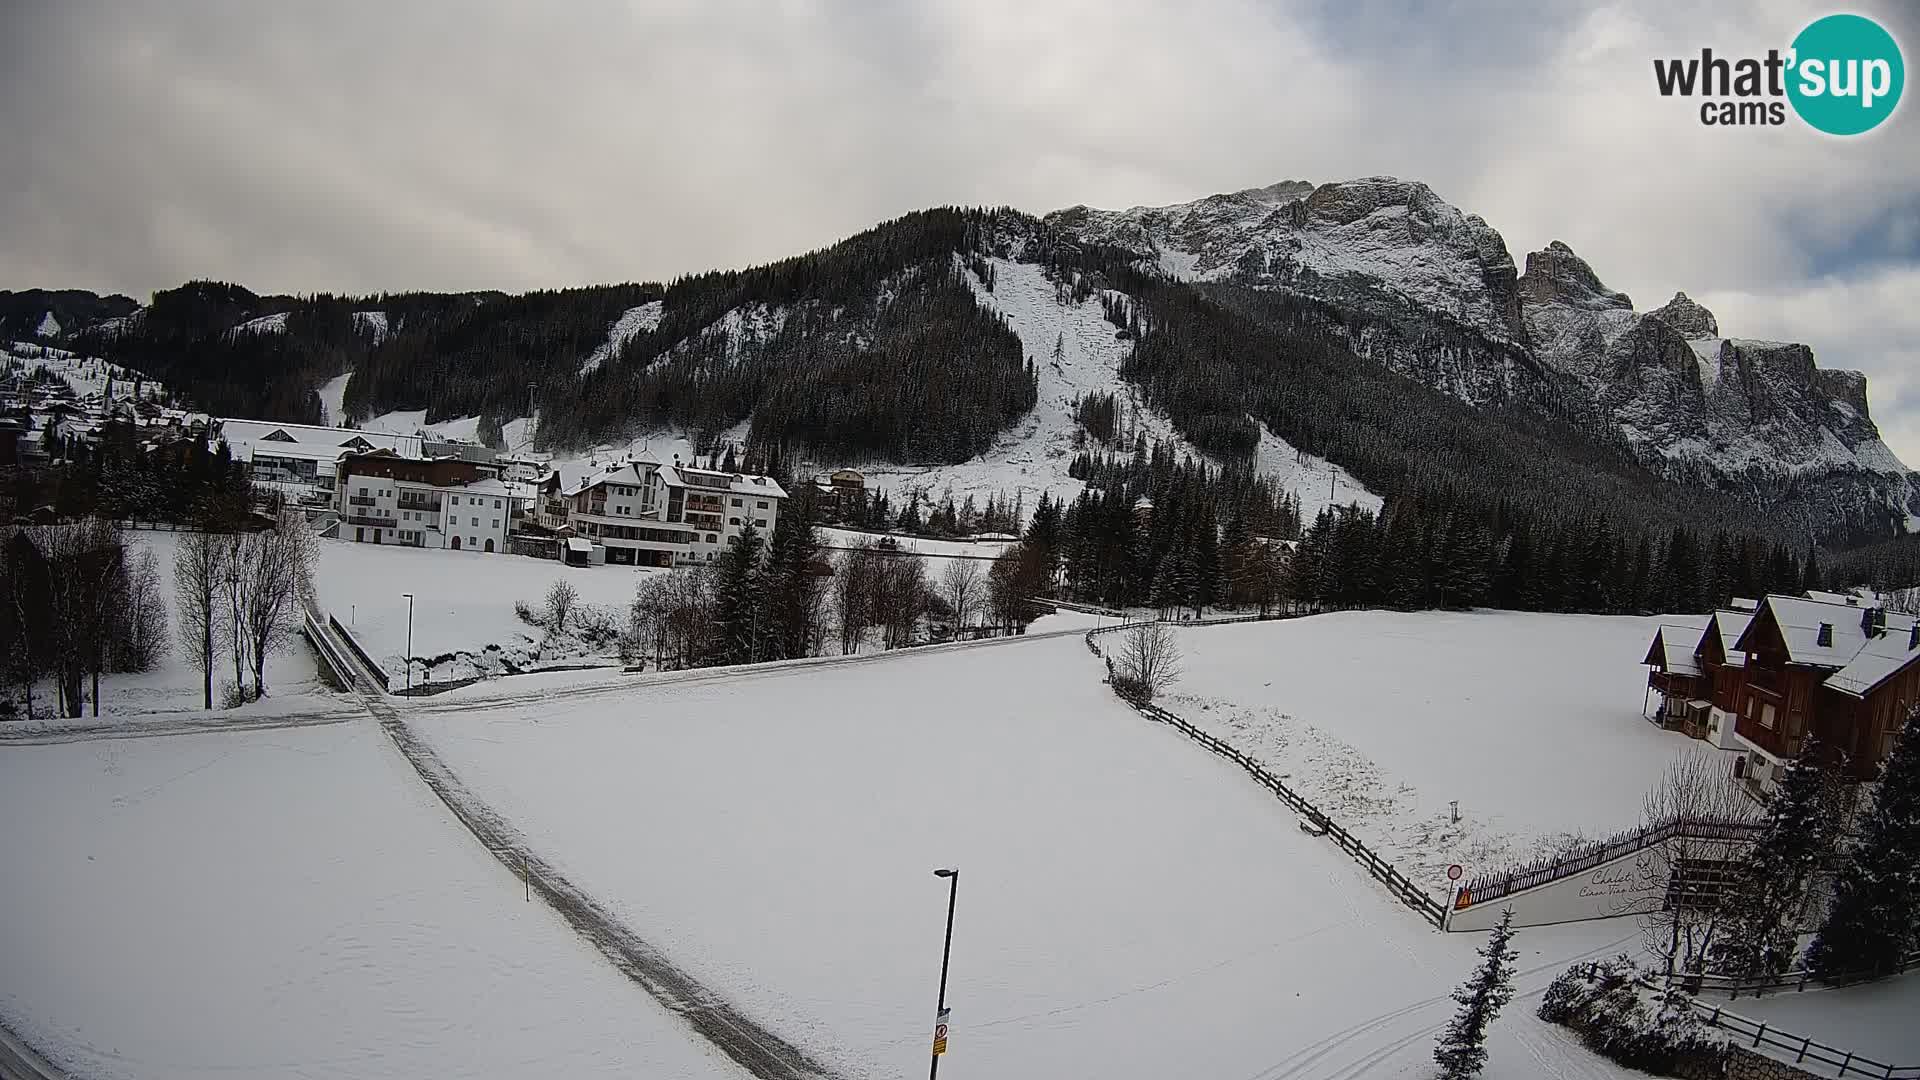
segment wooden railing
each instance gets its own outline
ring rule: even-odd
[[[1331,837],[1347,854],[1364,867],[1391,895],[1437,927],[1443,924],[1447,907],[1410,881],[1391,864],[1255,760],[1234,747],[1161,707],[1123,697],[1125,702],[1146,717],[1169,725],[1214,753],[1235,763],[1300,816],[1304,827],[1317,834]],[[1088,631],[1084,637],[1091,651],[1100,656],[1100,648],[1094,639],[1098,636],[1130,629],[1154,621],[1120,623]],[[1210,620],[1206,623],[1257,621],[1259,616]]]
[[[1855,1075],[1883,1080],[1920,1080],[1920,1065],[1899,1066],[1879,1062],[1852,1051],[1819,1042],[1809,1037],[1773,1028],[1770,1024],[1733,1013],[1721,1006],[1700,1001],[1688,995],[1681,995],[1704,1022],[1736,1037],[1745,1048],[1753,1050],[1764,1048],[1780,1052],[1766,1056],[1798,1066],[1811,1062],[1833,1068],[1839,1078]],[[1639,986],[1661,993],[1667,992],[1655,980],[1642,977]]]
[[[1625,831],[1581,846],[1570,852],[1504,871],[1483,873],[1468,881],[1460,893],[1459,907],[1482,904],[1542,885],[1576,875],[1623,856],[1664,842],[1676,836],[1737,841],[1754,839],[1766,829],[1763,822],[1682,819]]]

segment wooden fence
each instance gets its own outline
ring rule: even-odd
[[[1801,1065],[1811,1062],[1834,1068],[1839,1077],[1855,1075],[1883,1080],[1920,1080],[1920,1065],[1900,1066],[1879,1062],[1852,1051],[1822,1043],[1808,1037],[1776,1029],[1770,1025],[1726,1010],[1723,1006],[1711,1004],[1686,996],[1687,1003],[1707,1024],[1729,1033],[1751,1050],[1765,1048],[1781,1052],[1766,1055],[1781,1061]],[[1641,978],[1638,985],[1657,992],[1666,992],[1653,979]]]
[[[1469,880],[1460,895],[1475,906],[1584,872],[1599,865],[1679,836],[1697,839],[1752,840],[1764,832],[1765,823],[1737,821],[1684,819],[1630,830],[1581,846],[1574,851],[1503,871],[1485,872]]]
[[[1299,815],[1314,832],[1330,837],[1351,857],[1359,863],[1396,898],[1438,928],[1446,916],[1446,906],[1415,885],[1396,868],[1259,763],[1232,746],[1160,707],[1123,698],[1130,706],[1151,719],[1170,725],[1212,752],[1235,763]],[[1085,634],[1090,651],[1101,654],[1094,637],[1145,624],[1137,622],[1095,629]],[[1244,618],[1229,621],[1252,621]]]
[[[1780,974],[1745,977],[1710,975],[1675,976],[1691,985],[1697,985],[1699,992],[1725,993],[1730,999],[1738,999],[1741,995],[1760,996],[1772,991],[1789,989],[1802,993],[1810,987],[1817,990],[1852,983],[1883,974],[1862,972],[1822,979],[1805,968],[1796,968]],[[1893,975],[1920,968],[1920,948],[1906,953],[1895,965]]]

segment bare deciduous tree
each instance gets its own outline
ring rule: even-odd
[[[222,588],[226,578],[227,537],[207,533],[191,533],[182,537],[177,547],[174,564],[176,598],[179,610],[179,632],[182,644],[190,661],[203,675],[204,708],[213,709],[213,673],[216,645],[223,626]]]
[[[127,566],[124,608],[119,614],[116,668],[125,671],[146,671],[152,669],[166,650],[167,617],[157,559],[151,550],[145,550]]]
[[[964,627],[978,604],[982,586],[982,573],[978,562],[972,559],[960,558],[950,562],[941,580],[946,599],[952,608],[955,627]]]
[[[844,553],[836,567],[832,591],[842,653],[851,654],[857,651],[864,638],[867,627],[872,624],[873,596],[881,557],[870,547],[861,544]]]
[[[546,608],[545,613],[546,627],[550,632],[557,633],[562,632],[579,602],[578,593],[572,584],[564,579],[557,579],[550,588],[545,598]]]
[[[245,639],[244,648],[251,665],[253,697],[265,695],[264,668],[266,657],[290,645],[299,629],[301,608],[312,592],[312,571],[318,555],[318,541],[302,513],[297,510],[281,509],[274,529],[249,534],[240,549],[242,556],[235,569],[248,579],[241,616]]]
[[[1662,847],[1668,885],[1661,903],[1642,917],[1642,937],[1649,952],[1661,958],[1667,975],[1703,973],[1707,954],[1730,923],[1724,904],[1718,903],[1722,873],[1731,873],[1738,850],[1727,842],[1680,830]],[[1690,753],[1673,762],[1643,800],[1643,817],[1648,826],[1693,822],[1704,823],[1751,821],[1760,817],[1757,805],[1743,793],[1719,755]]]
[[[1143,699],[1150,700],[1162,689],[1179,678],[1180,654],[1175,634],[1171,627],[1162,622],[1147,622],[1135,626],[1125,632],[1120,647],[1117,671]]]

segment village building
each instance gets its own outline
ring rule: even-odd
[[[507,541],[523,496],[496,476],[493,467],[455,458],[407,458],[386,449],[345,453],[335,469],[335,505],[340,517],[334,536],[357,542],[492,553],[507,551]]]
[[[1920,699],[1920,619],[1887,611],[1876,597],[1818,592],[1804,597],[1768,595],[1751,610],[1719,610],[1698,632],[1685,625],[1662,624],[1643,662],[1650,666],[1649,688],[1662,696],[1657,718],[1737,753],[1733,769],[1757,797],[1772,795],[1787,765],[1802,753],[1810,738],[1819,740],[1855,780],[1871,780],[1890,753],[1895,737]],[[1689,632],[1696,635],[1691,650],[1682,647]]]
[[[335,500],[337,484],[336,465],[343,455],[383,449],[403,458],[420,459],[426,456],[422,438],[417,435],[396,435],[314,425],[284,424],[235,418],[217,420],[216,435],[225,442],[233,459],[246,467],[254,483],[279,491],[288,501],[313,506],[331,505]]]
[[[560,539],[588,541],[588,550],[580,552],[578,543],[569,545],[568,560],[657,567],[711,563],[750,526],[765,536],[774,528],[787,493],[773,478],[691,467],[676,460],[670,466],[647,460],[627,461],[568,484],[558,471],[541,482],[532,519]]]

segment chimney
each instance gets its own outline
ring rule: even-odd
[[[1819,625],[1816,638],[1816,645],[1820,647],[1831,647],[1833,643],[1833,624],[1824,622]]]
[[[1864,608],[1861,622],[1863,635],[1870,639],[1885,633],[1885,626],[1884,609],[1876,607]]]

